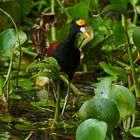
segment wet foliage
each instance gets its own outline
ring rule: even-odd
[[[0,0],[0,140],[78,140],[134,140],[140,139],[140,49],[140,4],[139,0],[62,0],[42,0],[38,1],[32,0]],[[67,76],[60,71],[60,67],[55,59],[47,56],[47,49],[51,43],[64,41],[69,32],[70,23],[74,17],[79,17],[86,20],[86,28],[90,36],[89,40],[79,33],[77,36],[75,46],[79,48],[81,52],[81,62],[79,67],[75,73],[70,86],[70,94],[68,103],[63,118],[60,114],[63,107],[68,85]]]

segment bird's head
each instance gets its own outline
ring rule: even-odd
[[[86,36],[87,38],[91,38],[90,37],[85,28],[86,24],[86,21],[84,19],[78,18],[74,18],[71,23],[71,30],[74,32],[78,32],[76,33],[80,32]]]

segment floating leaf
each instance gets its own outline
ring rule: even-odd
[[[11,29],[7,29],[0,33],[0,55],[2,56],[11,57],[12,53],[13,55],[13,50],[21,45],[27,40],[27,36],[26,35],[23,31],[19,30],[17,35],[17,33],[16,33],[15,29],[9,28]]]
[[[119,112],[117,107],[115,103],[108,99],[102,98],[94,98],[96,99],[91,99],[85,102],[81,107],[77,114],[77,116],[84,120],[91,118],[94,118],[99,120],[104,121],[108,124],[108,132],[111,132],[117,122],[118,122],[119,118]]]
[[[111,91],[112,86],[112,82],[116,80],[117,78],[113,76],[111,77],[109,77],[105,78],[98,83],[97,82],[97,86],[95,90],[95,97],[98,97],[109,98],[109,95]]]
[[[125,119],[133,114],[135,110],[135,98],[132,92],[128,89],[127,88],[120,85],[113,85],[112,83],[114,79],[108,78],[104,78],[101,82],[97,84],[97,88],[95,90],[95,97],[98,98],[106,98],[112,101],[116,104],[120,114],[120,121],[126,120]]]
[[[133,41],[139,52],[140,52],[140,28],[138,27],[136,27],[133,32]]]
[[[132,115],[135,111],[135,98],[133,94],[130,90],[125,87],[118,85],[113,85],[111,89],[110,96],[109,98],[116,103],[117,106],[120,113],[120,120],[122,120],[122,121],[126,119],[128,117]]]
[[[96,139],[100,140],[104,140],[106,135],[107,129],[107,125],[104,121],[100,121],[95,119],[88,119],[81,123],[77,129],[76,134],[76,140],[98,140]]]
[[[140,126],[136,126],[138,127],[134,127],[130,129],[130,131],[131,135],[135,137],[140,138]]]

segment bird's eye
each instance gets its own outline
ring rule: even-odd
[[[86,25],[86,21],[82,19],[80,19],[76,21],[76,24],[79,26],[85,26]]]

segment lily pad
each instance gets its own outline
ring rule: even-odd
[[[104,140],[106,135],[107,129],[107,125],[104,121],[100,121],[95,119],[88,119],[81,123],[77,129],[76,134],[76,140],[98,140],[96,139],[100,140]]]
[[[81,118],[83,120],[90,119],[88,118],[93,118],[97,119],[101,121],[105,121],[108,125],[108,132],[111,132],[112,130],[115,126],[119,119],[119,111],[115,103],[112,101],[108,99],[102,98],[96,98],[94,99],[95,98],[91,99],[85,102],[81,107],[77,114],[77,116]]]

